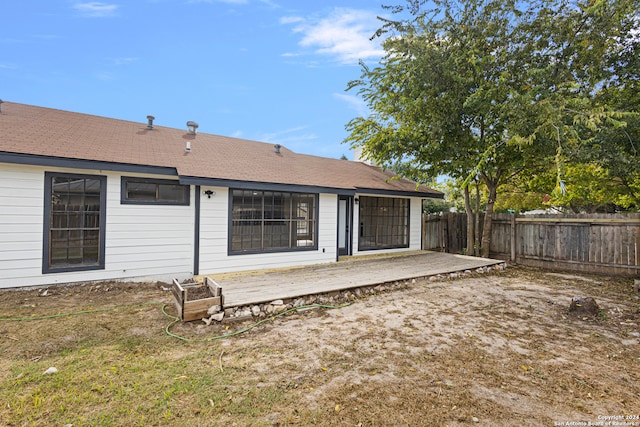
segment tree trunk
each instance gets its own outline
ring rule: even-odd
[[[481,244],[482,250],[482,257],[489,258],[491,240],[492,224],[492,217],[497,191],[497,185],[489,180],[486,180],[485,183],[487,187],[489,195],[488,197],[485,216],[484,221],[484,226],[482,236],[482,240]]]
[[[480,197],[479,181],[476,179],[475,181],[476,199],[475,227],[474,244],[474,256],[478,257],[480,254],[481,241],[480,230]]]
[[[469,186],[464,187],[464,202],[467,219],[467,237],[466,254],[470,255],[474,254],[474,213],[471,207],[469,190]]]

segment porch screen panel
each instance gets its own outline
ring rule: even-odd
[[[373,197],[367,197],[363,196],[359,198],[359,216],[360,220],[359,247],[360,250],[368,250],[398,248],[409,248],[409,199],[399,198]]]
[[[285,251],[316,248],[316,217],[317,195],[311,194],[270,191],[243,190],[233,190],[231,200],[230,253],[270,252]]]
[[[104,268],[104,213],[105,208],[104,193],[106,180],[102,177],[97,177],[76,175],[46,174],[46,191],[49,196],[46,201],[45,258],[43,266],[45,272],[64,271],[70,271],[78,269]]]

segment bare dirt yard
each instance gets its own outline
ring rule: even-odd
[[[280,316],[241,333],[257,321],[205,325],[201,322],[178,323],[166,329],[174,320],[173,297],[161,284],[104,283],[0,293],[0,426],[83,426],[87,425],[266,426],[311,425],[344,426],[503,426],[640,425],[640,298],[633,288],[633,280],[510,268],[505,271],[442,281],[423,280],[404,288],[356,299],[348,306],[337,309],[316,309]],[[571,314],[568,309],[573,296],[593,297],[600,308],[596,315]]]

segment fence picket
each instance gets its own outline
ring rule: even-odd
[[[525,265],[564,270],[632,276],[640,276],[640,214],[549,215],[528,216],[497,213],[493,215],[492,240],[490,255],[495,258],[510,260]],[[463,254],[466,250],[467,224],[465,212],[423,215],[423,249],[434,250]]]

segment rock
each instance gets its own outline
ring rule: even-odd
[[[279,305],[273,305],[273,312],[277,314],[278,313],[284,312],[287,308],[287,306],[283,304]]]
[[[207,314],[209,315],[212,315],[221,311],[222,307],[219,305],[215,305],[211,307],[207,310]]]
[[[275,306],[282,305],[284,304],[283,300],[275,300],[276,301],[272,301],[270,304]]]
[[[477,417],[473,417],[472,420],[474,423],[479,423],[479,419]]]
[[[591,297],[581,297],[577,296],[572,298],[569,308],[569,313],[582,314],[597,315],[599,311],[599,308],[595,300]]]
[[[54,367],[50,367],[42,374],[44,375],[48,375],[53,374],[58,372],[58,369]]]
[[[272,425],[279,425],[278,421],[281,417],[281,413],[277,412],[272,412],[274,413],[269,414],[265,417],[267,421],[272,423]]]
[[[211,323],[211,318],[203,318],[201,319],[208,327]]]
[[[222,321],[225,316],[225,314],[224,312],[220,312],[216,314],[215,314],[210,317],[210,321],[211,320],[219,322]]]
[[[258,305],[254,305],[251,309],[251,312],[254,317],[258,317],[261,313],[260,307]]]

